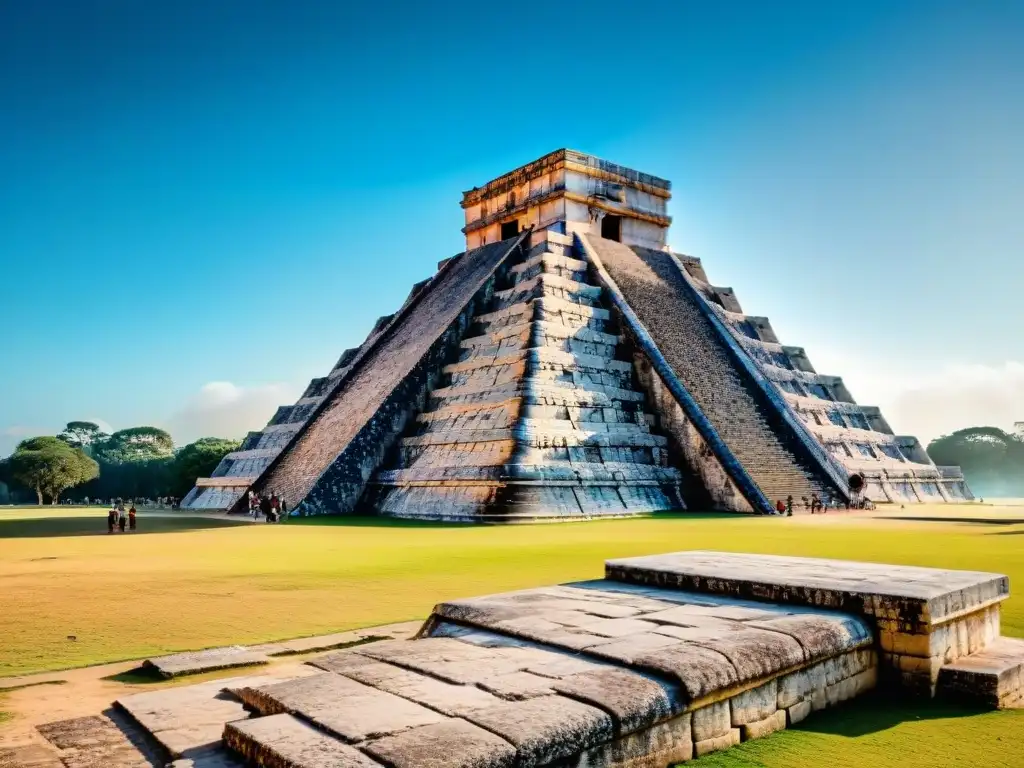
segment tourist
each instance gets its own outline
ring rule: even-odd
[[[777,515],[782,515],[786,509],[784,502],[780,498],[776,503],[775,507]]]
[[[264,515],[266,522],[273,522],[272,516],[273,514],[270,498],[265,495],[260,501],[259,511]]]
[[[280,517],[280,501],[275,493],[271,492],[270,500],[272,512],[276,522]]]
[[[282,519],[286,519],[288,515],[287,506],[285,500],[281,499],[280,503],[281,513]]]
[[[129,530],[135,533],[137,524],[137,512],[136,508],[134,504],[132,504],[128,512]]]
[[[786,515],[791,517],[793,514],[793,496],[788,494],[786,501]]]
[[[108,534],[112,534],[118,518],[116,507],[112,506],[108,513],[107,517],[108,529]]]
[[[121,533],[125,533],[127,521],[126,513],[122,504],[120,509],[118,511],[118,526]]]

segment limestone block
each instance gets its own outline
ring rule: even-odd
[[[242,756],[249,762],[270,768],[375,768],[378,764],[355,749],[288,714],[278,714],[273,716],[228,723],[224,730],[224,740],[228,747]]]
[[[810,701],[806,700],[797,703],[786,709],[789,726],[795,725],[805,719],[812,712],[812,706]]]
[[[466,719],[511,743],[517,750],[517,766],[538,766],[566,758],[611,739],[615,733],[611,717],[598,709],[560,696],[548,696],[517,702],[507,702],[471,713]]]
[[[595,635],[607,637],[621,637],[648,632],[657,629],[657,624],[632,618],[615,619],[592,620],[580,627],[585,631]]]
[[[677,639],[654,633],[646,633],[599,644],[590,650],[590,654],[627,664],[639,664],[641,658],[645,658],[652,653],[662,649],[678,647],[682,644]],[[661,669],[659,661],[650,661],[653,669]]]
[[[594,670],[602,669],[605,665],[599,664],[566,654],[553,654],[549,657],[527,666],[525,671],[544,677],[559,679],[564,677]]]
[[[474,686],[453,684],[381,662],[371,662],[363,666],[351,669],[343,673],[347,677],[369,686],[421,704],[451,717],[457,717],[469,711],[498,703],[498,698]]]
[[[693,711],[692,724],[694,742],[701,742],[728,734],[732,726],[729,701],[722,701],[706,706]]]
[[[684,713],[669,720],[585,751],[567,764],[573,768],[663,768],[690,760],[693,756],[693,743],[690,724],[691,713]]]
[[[740,682],[764,678],[783,670],[801,665],[804,661],[804,652],[799,642],[792,637],[774,632],[750,628],[726,635],[719,639],[700,641],[700,645],[722,654],[732,663]]]
[[[812,674],[812,669],[803,669],[780,677],[777,682],[777,707],[781,709],[787,709],[807,698],[815,685]],[[819,681],[817,688],[824,684]]]
[[[636,655],[632,661],[639,666],[661,674],[668,675],[680,682],[686,701],[696,701],[710,694],[740,683],[740,678],[735,667],[722,653],[693,644],[676,642],[676,644]],[[595,650],[599,652],[605,651],[605,646]]]
[[[564,678],[553,685],[554,691],[597,707],[613,716],[618,734],[630,733],[650,726],[682,710],[682,704],[670,689],[648,678],[626,670],[610,668],[578,674]]]
[[[553,687],[554,680],[549,677],[544,677],[525,671],[517,671],[482,679],[476,684],[482,689],[501,699],[522,700],[555,693]]]
[[[857,647],[871,644],[873,639],[871,630],[862,619],[841,614],[797,614],[770,619],[751,621],[750,625],[791,635],[798,640],[805,650],[808,661],[831,657]]]
[[[358,742],[366,739],[390,734],[411,728],[443,721],[444,716],[413,702],[332,673],[325,673],[261,687],[257,690],[268,704],[262,709],[269,714],[283,713],[296,714],[325,731],[350,742]]]
[[[699,757],[712,752],[727,749],[740,743],[741,739],[741,732],[739,728],[731,729],[724,735],[701,741],[694,741],[694,756]]]
[[[787,722],[787,713],[783,710],[779,710],[761,720],[744,724],[741,730],[742,739],[745,741],[763,737],[779,730],[786,728]]]
[[[243,646],[233,646],[193,652],[184,652],[145,660],[142,666],[152,669],[165,678],[206,672],[238,667],[265,664],[269,661],[266,655]]]
[[[761,721],[771,716],[777,711],[778,685],[775,679],[766,684],[739,694],[729,700],[731,712],[731,724],[735,727]]]
[[[385,764],[394,768],[512,768],[517,752],[512,745],[503,739],[485,730],[460,719],[454,719],[441,723],[424,726],[371,742],[364,747],[368,753]]]

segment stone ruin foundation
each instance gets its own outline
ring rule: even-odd
[[[284,680],[260,674],[125,696],[115,703],[159,743],[176,766],[248,765],[296,768],[351,766],[406,768],[479,768],[541,766],[664,768],[793,726],[810,716],[878,688],[892,695],[948,698],[988,707],[1024,706],[1024,642],[999,636],[1000,603],[1008,596],[1008,578],[997,574],[810,559],[695,551],[608,561],[604,579],[446,602],[438,605],[412,639],[386,639],[362,644],[313,657],[300,672]],[[224,648],[189,655],[193,671],[225,664]],[[56,740],[88,724],[71,721],[41,727]],[[155,668],[180,667],[153,659]]]

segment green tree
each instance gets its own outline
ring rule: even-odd
[[[164,430],[149,426],[140,426],[117,431],[101,442],[94,445],[94,456],[105,463],[128,463],[168,458],[173,455],[174,447],[172,437]]]
[[[105,441],[109,437],[96,423],[85,421],[72,421],[67,424],[62,432],[58,434],[59,438],[73,447],[80,448],[89,453],[91,446]]]
[[[238,449],[240,441],[210,437],[204,437],[186,446],[176,453],[172,467],[172,495],[183,497],[193,486],[198,477],[209,477],[226,454]]]
[[[933,461],[938,465],[951,465],[960,466],[969,485],[977,494],[992,496],[1024,496],[1024,439],[995,427],[972,427],[938,438],[930,443],[927,450]]]
[[[61,492],[68,488],[84,483],[98,476],[99,465],[80,449],[72,447],[58,437],[44,436],[23,440],[9,459],[10,471],[16,480],[35,490],[39,504],[44,504],[44,496],[49,496],[52,503],[57,504]]]

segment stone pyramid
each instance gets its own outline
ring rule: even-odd
[[[436,275],[416,285],[398,313],[380,318],[362,346],[345,352],[328,376],[313,380],[297,404],[281,408],[263,431],[252,433],[182,503],[189,508],[231,509],[249,488],[277,494],[306,514],[367,513],[438,520],[497,521],[588,518],[690,508],[762,513],[790,495],[803,512],[802,498],[912,502],[972,498],[958,467],[935,467],[916,438],[896,436],[877,408],[858,406],[839,377],[817,374],[802,348],[781,346],[766,318],[745,315],[732,290],[711,285],[699,259],[670,252],[667,246],[669,182],[569,150],[560,150],[464,194],[467,251],[440,263]]]

